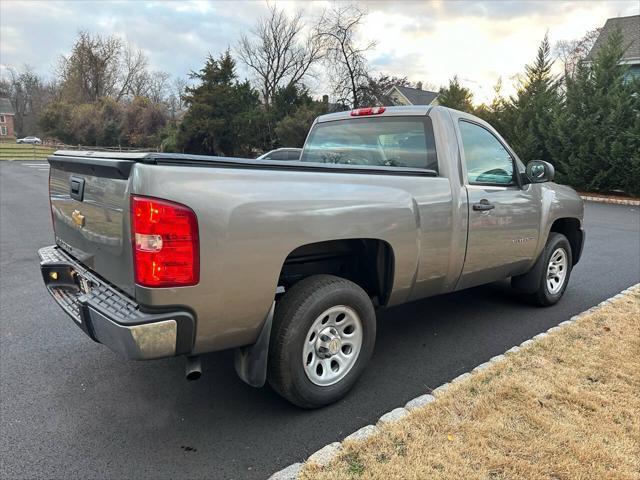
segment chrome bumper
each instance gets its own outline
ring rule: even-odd
[[[193,315],[186,310],[156,311],[145,309],[130,298],[94,274],[57,246],[52,246],[39,249],[40,264],[44,282],[49,292],[60,306],[89,337],[129,359],[141,360],[167,357],[189,353],[192,347],[195,322]]]

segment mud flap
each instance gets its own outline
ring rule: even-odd
[[[267,364],[270,336],[275,306],[275,300],[270,309],[261,331],[255,344],[244,347],[236,348],[234,355],[234,362],[236,373],[243,381],[249,385],[257,388],[262,387],[266,383],[267,369]]]

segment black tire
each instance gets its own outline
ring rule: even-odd
[[[572,253],[570,244],[567,238],[562,234],[555,232],[551,232],[544,249],[536,263],[530,272],[512,279],[512,287],[525,291],[525,297],[531,302],[540,306],[550,306],[556,304],[562,297],[565,291],[569,281],[572,269]],[[554,292],[550,291],[547,281],[547,270],[551,257],[557,249],[563,249],[566,255],[567,260],[566,265],[566,271],[563,282],[560,288]]]
[[[309,409],[321,407],[335,402],[345,396],[355,383],[363,371],[371,356],[374,348],[376,332],[376,319],[372,302],[364,290],[356,284],[346,279],[330,275],[314,275],[298,282],[279,300],[276,306],[270,341],[267,376],[269,383],[274,390],[292,403],[300,407]],[[353,365],[343,378],[333,385],[319,386],[310,381],[304,369],[302,359],[304,343],[308,332],[315,320],[328,309],[338,305],[347,305],[359,315],[363,330],[362,343],[359,354]]]

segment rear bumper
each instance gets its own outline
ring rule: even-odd
[[[48,291],[60,306],[89,337],[127,358],[138,360],[169,357],[181,354],[188,354],[192,349],[195,326],[195,317],[185,309],[153,310],[140,305],[86,268],[57,246],[43,247],[38,252],[43,279]]]

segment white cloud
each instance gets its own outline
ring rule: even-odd
[[[608,17],[640,13],[637,1],[582,2],[538,1],[437,1],[429,2],[362,2],[370,14],[360,34],[362,39],[375,39],[378,47],[368,55],[374,70],[440,85],[456,74],[474,92],[477,101],[486,101],[493,95],[492,86],[502,76],[506,94],[510,92],[510,78],[523,71],[524,64],[532,60],[538,45],[547,29],[552,42],[580,37],[588,30],[602,26]],[[249,31],[258,17],[267,13],[267,3],[262,1],[214,2],[203,1],[175,2],[166,1],[132,2],[69,1],[25,2],[2,0],[0,4],[0,64],[18,66],[26,62],[43,74],[49,74],[60,55],[68,53],[78,30],[86,30],[102,34],[115,34],[140,47],[149,55],[152,68],[165,70],[176,76],[186,76],[189,71],[199,69],[208,53],[215,55],[236,44],[241,33]],[[316,17],[330,2],[276,1],[276,5],[291,13],[301,9],[310,18]],[[319,96],[326,91],[325,80],[312,82]],[[239,67],[242,75],[250,73]]]
[[[503,81],[503,95],[513,93],[513,78],[523,71],[525,64],[533,60],[538,46],[548,30],[552,46],[557,40],[579,38],[589,30],[602,26],[607,18],[619,14],[632,14],[639,9],[636,2],[533,2],[519,3],[523,10],[509,2],[456,2],[438,3],[427,6],[423,4],[408,4],[408,12],[400,5],[392,11],[388,8],[374,9],[377,3],[370,3],[371,12],[362,34],[377,41],[377,49],[370,56],[373,66],[385,72],[400,76],[407,76],[414,81],[422,80],[435,85],[443,85],[456,74],[462,83],[473,91],[476,102],[489,101],[493,96],[493,87],[500,77]],[[498,15],[493,10],[502,7],[511,10],[510,15]]]

